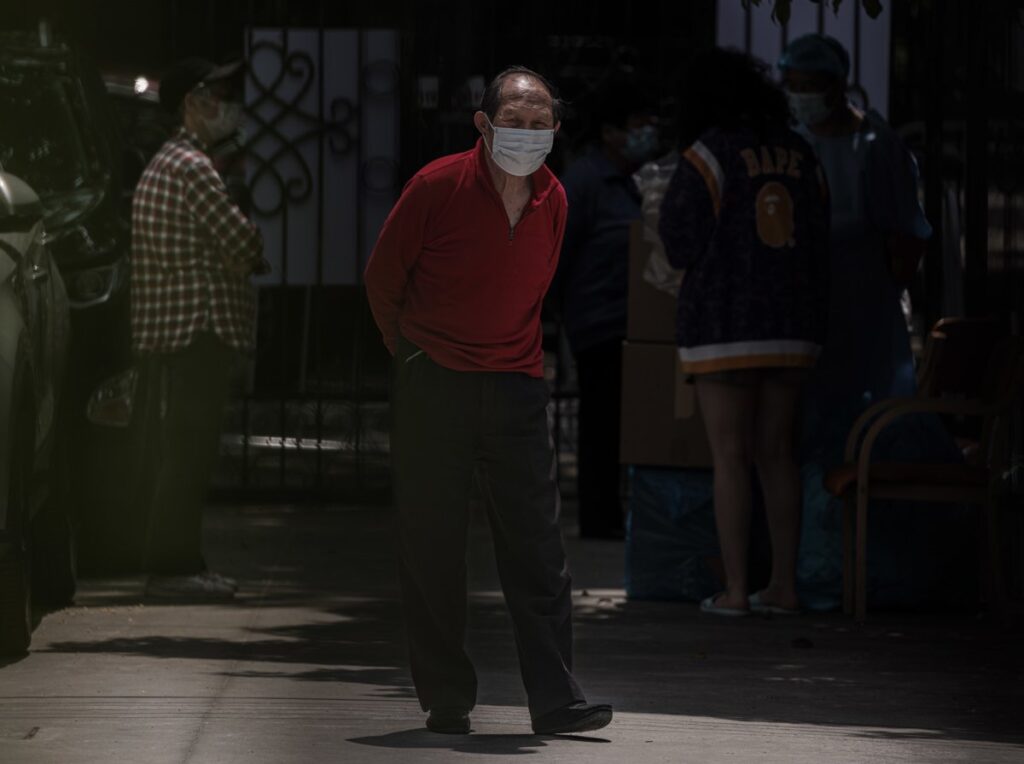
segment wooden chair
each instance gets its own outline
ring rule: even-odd
[[[847,440],[844,464],[825,475],[825,487],[832,495],[843,498],[844,557],[843,578],[843,612],[855,615],[857,622],[865,621],[867,588],[867,518],[870,499],[882,499],[970,504],[979,506],[979,542],[982,547],[982,579],[989,604],[999,605],[1002,595],[998,529],[1000,492],[1003,488],[1002,475],[1009,457],[1008,426],[1014,405],[1024,397],[1024,341],[1018,336],[996,341],[987,364],[973,366],[974,374],[961,374],[965,388],[977,391],[971,397],[934,397],[937,388],[927,388],[933,397],[898,398],[880,401],[862,414],[854,424]],[[872,452],[880,433],[902,416],[925,412],[981,420],[980,437],[964,463],[948,464],[872,462]],[[947,347],[933,352],[946,355],[946,364],[950,362],[951,350]],[[948,342],[947,336],[937,342]],[[941,363],[938,356],[932,362]]]

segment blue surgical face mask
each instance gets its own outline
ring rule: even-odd
[[[214,144],[230,136],[240,128],[244,119],[243,104],[236,101],[221,100],[218,104],[216,115],[212,117],[202,117],[209,142]]]
[[[513,176],[527,176],[538,170],[553,147],[554,129],[520,129],[494,126],[488,118],[488,124],[493,132],[492,144],[490,148],[492,158],[501,169]]]
[[[799,93],[787,91],[787,96],[792,114],[801,123],[809,127],[822,123],[830,117],[832,110],[828,104],[826,94],[822,92],[818,93]]]
[[[659,140],[657,129],[652,125],[647,125],[640,127],[630,128],[626,134],[626,140],[622,150],[623,155],[628,159],[635,162],[643,162],[651,158],[657,152]]]

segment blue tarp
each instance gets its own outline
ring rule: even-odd
[[[722,589],[708,562],[720,556],[713,512],[712,471],[642,467],[631,467],[631,489],[627,527],[625,586],[628,598],[697,601]],[[969,607],[977,592],[976,533],[972,508],[957,505],[873,501],[869,508],[868,577],[869,608]],[[829,495],[822,486],[827,464],[839,461],[832,445],[832,453],[806,452],[802,468],[803,502],[802,532],[797,572],[797,586],[803,607],[814,612],[840,608],[842,587],[842,511],[840,502]],[[886,432],[875,447],[879,460],[956,462],[962,457],[938,417],[924,415],[907,417]],[[837,433],[828,442],[842,442]],[[753,546],[764,539],[752,538]]]
[[[706,560],[719,556],[712,501],[712,473],[708,470],[689,470],[642,467],[632,467],[627,527],[625,588],[628,598],[635,599],[677,600],[697,601],[718,591],[718,583]]]
[[[870,608],[964,607],[973,601],[977,592],[976,528],[972,508],[961,505],[872,500],[868,510],[868,603]],[[822,450],[806,452],[802,468],[803,502],[802,532],[797,572],[798,594],[805,609],[822,611],[841,607],[842,579],[842,504],[825,491],[822,481],[828,465],[838,463],[843,455],[832,448],[830,454]],[[876,461],[955,463],[962,460],[961,453],[939,418],[929,414],[903,417],[882,433],[873,451]],[[837,432],[832,438],[816,439],[820,443],[843,443]]]

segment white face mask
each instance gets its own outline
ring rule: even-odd
[[[203,119],[210,143],[215,143],[235,133],[241,126],[244,117],[241,103],[234,101],[223,101],[219,103],[217,116]]]
[[[825,93],[797,93],[786,91],[791,111],[798,121],[807,126],[814,126],[828,119],[832,111],[828,105]]]
[[[553,145],[554,129],[523,129],[496,127],[488,120],[488,124],[494,132],[490,152],[496,164],[507,173],[514,176],[528,176],[540,168]]]

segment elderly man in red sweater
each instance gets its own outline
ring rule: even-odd
[[[560,104],[551,85],[541,75],[519,66],[501,72],[487,88],[473,123],[482,136],[472,150],[433,161],[411,178],[384,225],[364,276],[371,309],[394,360],[392,445],[395,498],[399,517],[400,577],[406,615],[412,674],[422,708],[429,713],[426,727],[437,732],[468,733],[477,689],[476,673],[464,649],[466,621],[466,542],[471,484],[476,475],[485,491],[500,578],[512,619],[534,732],[541,734],[580,732],[604,727],[613,717],[610,706],[587,704],[572,674],[571,583],[558,521],[559,503],[547,414],[549,392],[542,374],[540,305],[556,268],[566,220],[566,193],[544,163],[557,130]]]

